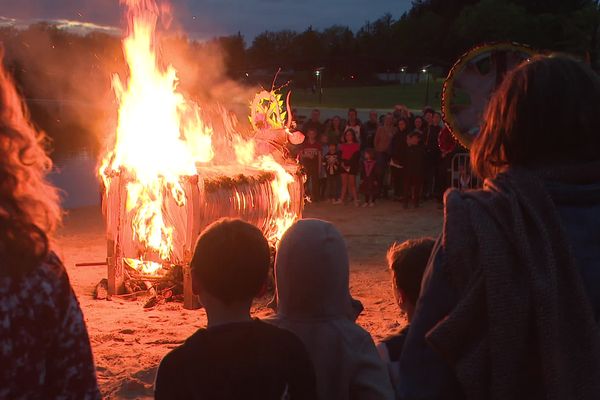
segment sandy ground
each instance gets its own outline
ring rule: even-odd
[[[191,311],[183,309],[181,303],[169,303],[147,310],[142,307],[146,299],[130,301],[115,299],[109,301],[93,299],[92,294],[95,285],[106,276],[106,267],[76,267],[75,263],[103,261],[106,255],[103,221],[98,207],[70,210],[58,240],[57,247],[68,269],[71,281],[83,309],[93,349],[101,390],[107,399],[137,399],[152,398],[152,385],[159,361],[171,349],[179,345],[198,328],[205,325],[206,318],[203,310]],[[385,251],[392,242],[423,236],[437,236],[441,230],[442,212],[431,202],[418,209],[403,210],[399,203],[383,202],[372,208],[366,209],[326,204],[309,204],[305,211],[305,217],[326,219],[336,224],[346,238],[351,260],[351,293],[364,303],[365,310],[357,322],[371,333],[376,341],[396,331],[406,323],[394,303],[389,276],[385,263]],[[271,312],[263,306],[264,302],[258,301],[254,311],[254,316],[265,317]]]

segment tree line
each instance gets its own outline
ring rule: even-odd
[[[354,31],[343,25],[334,25],[324,29],[307,28],[301,32],[288,30],[263,32],[248,42],[241,33],[200,43],[184,36],[166,37],[165,55],[180,71],[182,89],[201,97],[216,81],[230,79],[253,84],[269,85],[274,74],[280,67],[285,80],[293,85],[306,87],[314,83],[313,69],[323,67],[326,85],[362,85],[376,82],[375,74],[381,72],[418,71],[425,65],[436,65],[442,73],[448,70],[459,56],[473,46],[486,42],[516,41],[540,50],[566,52],[588,60],[595,69],[599,71],[600,0],[415,0],[410,10],[400,15],[386,14]],[[84,127],[89,130],[106,120],[106,115],[88,107],[109,108],[114,99],[111,89],[111,74],[127,74],[119,38],[98,31],[83,36],[59,29],[46,23],[37,23],[26,29],[0,28],[0,37],[5,53],[4,63],[12,72],[25,97],[43,100],[30,104],[35,121],[59,140],[63,132]],[[45,102],[53,100],[69,100],[74,105],[56,115],[56,106]],[[263,80],[253,80],[256,71],[263,71]],[[70,142],[74,139],[69,136],[65,140]]]
[[[459,56],[472,47],[486,42],[513,41],[529,45],[538,50],[566,52],[587,59],[598,69],[598,41],[600,17],[599,1],[595,0],[416,0],[410,10],[397,18],[389,13],[374,21],[365,23],[355,34],[347,26],[335,25],[320,31],[309,27],[304,32],[283,31],[262,33],[255,38],[242,56],[230,60],[232,69],[237,70],[248,66],[267,68],[277,65],[300,71],[321,65],[327,69],[330,80],[340,81],[352,75],[368,80],[375,72],[397,72],[403,67],[410,71],[418,71],[422,66],[432,64],[447,70]],[[240,48],[241,36],[229,39]]]

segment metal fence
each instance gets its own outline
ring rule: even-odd
[[[482,187],[482,182],[473,172],[471,166],[469,153],[458,153],[453,156],[451,164],[450,177],[451,175],[451,187],[461,190],[476,189]]]

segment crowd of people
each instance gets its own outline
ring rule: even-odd
[[[372,207],[377,199],[391,198],[396,201],[402,201],[406,209],[411,203],[418,208],[423,198],[434,198],[441,204],[443,194],[450,185],[450,169],[453,155],[462,150],[447,129],[443,127],[441,114],[428,107],[423,110],[422,115],[415,115],[405,106],[397,105],[393,112],[380,115],[375,111],[370,111],[368,121],[363,123],[359,120],[355,109],[348,109],[347,119],[335,116],[322,122],[320,110],[312,110],[310,117],[301,127],[306,136],[304,143],[290,148],[293,156],[298,158],[304,168],[307,178],[305,187],[307,195],[311,202],[328,201],[334,204],[343,204],[349,200],[357,206]]]
[[[421,238],[390,246],[387,256],[396,301],[408,318],[409,326],[376,346],[369,333],[355,322],[364,307],[349,293],[349,255],[342,235],[330,222],[308,219],[297,221],[282,237],[275,258],[276,313],[265,321],[251,318],[252,299],[261,293],[269,275],[271,252],[261,230],[241,220],[225,219],[213,223],[199,236],[191,263],[193,289],[205,306],[208,322],[179,347],[166,354],[158,369],[155,387],[156,399],[473,399],[597,399],[600,394],[600,118],[600,78],[584,64],[563,56],[535,56],[508,74],[489,102],[481,132],[471,147],[472,168],[485,180],[484,189],[464,192],[452,190],[445,194],[444,229],[438,239]],[[9,78],[2,72],[0,86],[0,324],[0,399],[100,399],[92,355],[83,316],[63,266],[52,250],[53,231],[61,219],[56,191],[43,180],[50,164],[41,144],[43,138],[29,124]],[[394,154],[385,152],[394,140],[392,116],[385,115],[382,126],[374,115],[365,129],[351,110],[345,130],[338,121],[327,152],[332,157],[338,151],[335,140],[344,137],[338,156],[345,175],[341,188],[353,194],[356,173],[364,172],[361,185],[371,190],[367,205],[382,193],[373,191],[381,180],[376,163],[385,164]],[[406,147],[424,146],[427,118],[398,119],[399,132],[406,132]],[[308,125],[308,144],[321,154],[317,129]]]

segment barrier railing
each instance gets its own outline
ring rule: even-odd
[[[462,190],[482,188],[482,182],[473,172],[470,161],[470,157],[468,153],[458,153],[453,156],[451,164],[450,176],[451,182],[451,187]]]

